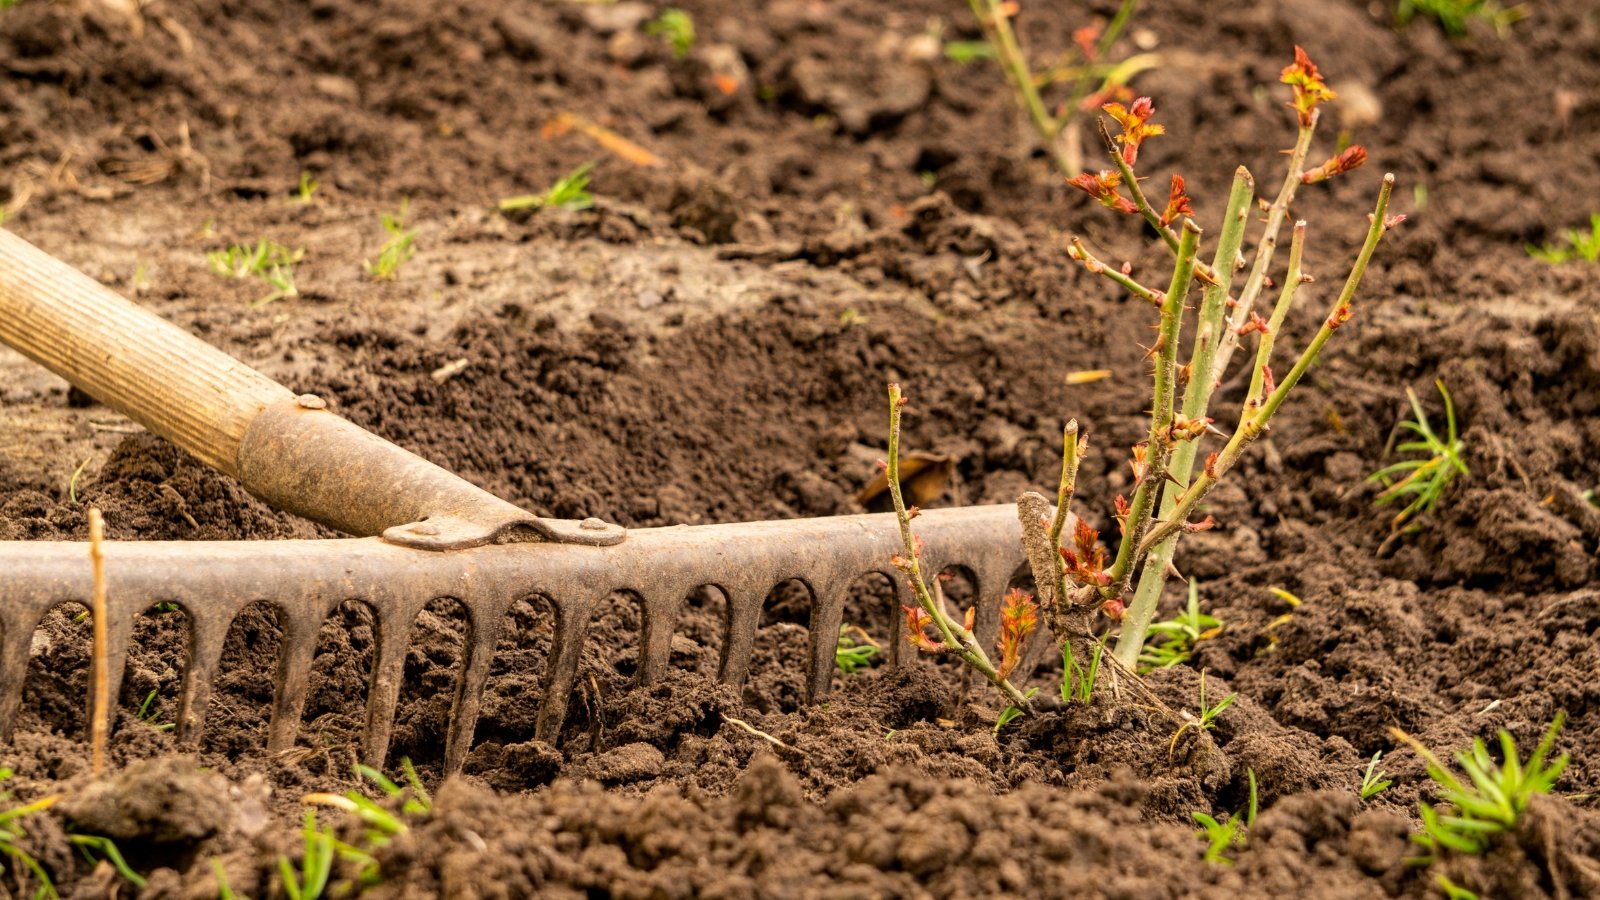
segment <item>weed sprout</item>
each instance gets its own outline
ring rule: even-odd
[[[655,19],[645,25],[646,34],[660,38],[669,44],[675,57],[680,58],[686,57],[695,43],[696,33],[692,18],[688,13],[678,8],[667,8]]]
[[[397,211],[380,214],[380,221],[388,237],[380,249],[377,259],[364,262],[363,266],[368,275],[377,280],[392,280],[396,278],[400,267],[415,254],[414,241],[416,230],[406,228],[406,219],[409,203],[408,199],[402,199]]]
[[[594,207],[594,196],[587,190],[590,180],[590,173],[596,163],[592,161],[583,164],[567,175],[557,180],[548,190],[541,194],[520,195],[502,200],[497,206],[498,211],[504,213],[545,208],[558,208],[572,210],[585,210]]]
[[[1590,213],[1590,223],[1588,232],[1578,229],[1569,229],[1563,232],[1562,239],[1566,245],[1548,244],[1538,246],[1531,244],[1525,245],[1525,250],[1530,257],[1552,264],[1558,264],[1579,260],[1590,263],[1600,262],[1600,212]]]
[[[1393,518],[1391,525],[1392,537],[1415,528],[1411,521],[1416,515],[1432,510],[1451,482],[1460,475],[1471,475],[1462,457],[1465,446],[1458,436],[1455,412],[1452,399],[1442,380],[1435,383],[1443,400],[1446,417],[1446,434],[1442,437],[1436,434],[1416,394],[1408,388],[1406,393],[1416,419],[1402,421],[1398,427],[1415,433],[1417,440],[1400,443],[1394,450],[1407,453],[1422,453],[1426,456],[1396,463],[1379,470],[1367,478],[1368,482],[1382,482],[1386,487],[1373,502],[1379,506],[1409,496],[1411,501]]]

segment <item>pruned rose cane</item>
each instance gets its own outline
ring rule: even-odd
[[[1213,517],[1196,518],[1205,499],[1263,432],[1332,335],[1353,316],[1355,294],[1381,238],[1405,218],[1387,213],[1395,178],[1384,175],[1363,245],[1316,334],[1279,376],[1274,373],[1273,347],[1303,286],[1314,280],[1301,269],[1307,223],[1293,224],[1288,262],[1275,304],[1266,316],[1256,305],[1267,287],[1280,232],[1299,187],[1347,174],[1367,162],[1368,152],[1360,146],[1345,147],[1318,166],[1306,167],[1322,104],[1337,98],[1305,51],[1296,46],[1294,62],[1282,70],[1281,81],[1290,86],[1298,133],[1280,189],[1271,201],[1256,201],[1254,177],[1242,166],[1236,171],[1211,263],[1198,259],[1201,237],[1184,177],[1173,174],[1165,207],[1158,211],[1143,193],[1136,167],[1143,142],[1165,134],[1149,97],[1102,107],[1121,128],[1118,135],[1101,126],[1111,167],[1068,180],[1109,210],[1143,217],[1175,259],[1168,283],[1161,289],[1135,280],[1130,265],[1114,266],[1095,256],[1079,237],[1068,241],[1068,256],[1159,310],[1157,336],[1146,352],[1154,367],[1147,436],[1131,449],[1132,495],[1115,497],[1111,507],[1120,532],[1114,553],[1099,541],[1099,533],[1079,519],[1063,545],[1079,462],[1088,449],[1074,421],[1065,429],[1061,483],[1052,515],[1044,498],[1026,494],[1019,507],[1025,536],[1048,534],[1050,564],[1033,563],[1042,610],[1061,643],[1092,638],[1094,617],[1103,614],[1121,623],[1112,671],[1131,671],[1146,636],[1180,536],[1213,527]],[[993,666],[964,629],[953,621],[921,582],[910,518],[900,501],[896,476],[901,394],[891,385],[890,477],[908,556],[897,558],[918,596],[919,608],[907,611],[912,640],[925,647],[958,652],[1003,691],[1014,706],[1029,708],[1007,677],[1015,671],[1005,642],[1018,643],[1039,621],[1033,601],[1008,596],[1002,622],[1002,666]],[[1239,343],[1253,336],[1256,343],[1246,394],[1232,433],[1217,429],[1208,407]],[[1258,202],[1266,217],[1250,260],[1241,252],[1251,212]],[[1195,330],[1187,363],[1177,361],[1185,323],[1193,309]],[[1221,448],[1207,450],[1197,475],[1203,444],[1212,435],[1226,439]],[[1196,281],[1202,285],[1198,309],[1188,303]],[[1235,275],[1249,268],[1242,287],[1234,294]],[[930,623],[938,633],[937,641],[924,630]]]

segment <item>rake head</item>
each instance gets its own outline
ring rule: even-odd
[[[556,615],[552,656],[547,662],[542,703],[532,737],[553,742],[562,727],[594,610],[611,593],[628,592],[638,597],[643,612],[637,678],[647,684],[664,676],[680,607],[696,588],[713,585],[727,597],[719,678],[740,686],[748,673],[764,601],[778,584],[799,579],[812,593],[806,696],[814,703],[828,695],[845,601],[854,582],[874,572],[889,577],[899,603],[915,602],[888,559],[901,548],[897,523],[890,513],[814,519],[635,530],[622,543],[601,547],[561,543],[500,544],[440,552],[421,551],[374,538],[316,541],[206,542],[109,542],[103,545],[107,599],[109,698],[119,694],[136,615],[157,602],[177,602],[188,614],[190,630],[176,734],[182,743],[197,743],[230,624],[249,604],[263,601],[275,609],[282,632],[267,749],[272,753],[293,747],[300,725],[319,628],[336,606],[349,599],[365,602],[374,611],[376,644],[361,751],[365,763],[381,767],[387,754],[412,625],[430,600],[452,597],[466,609],[468,625],[462,669],[458,674],[444,757],[446,772],[459,771],[471,742],[501,624],[514,601],[535,597],[547,599]],[[33,634],[50,608],[64,602],[88,603],[94,587],[87,543],[0,541],[0,739],[9,741],[21,700]],[[1024,563],[1014,505],[924,511],[917,521],[929,572],[960,565],[976,576],[978,635],[986,645],[994,640],[1001,594]],[[891,662],[910,663],[896,615]]]

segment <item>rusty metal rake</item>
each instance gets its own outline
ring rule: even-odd
[[[322,541],[109,542],[105,546],[109,698],[118,696],[136,614],[159,602],[176,602],[189,614],[190,630],[177,730],[181,742],[198,741],[229,626],[245,607],[260,600],[275,608],[282,631],[267,751],[293,747],[299,729],[316,641],[322,622],[344,600],[360,600],[374,610],[376,642],[361,751],[365,763],[381,767],[386,757],[411,629],[424,605],[451,597],[467,610],[468,633],[447,734],[444,769],[456,772],[467,756],[502,620],[516,600],[543,596],[555,611],[555,635],[533,737],[553,742],[560,732],[594,609],[611,593],[631,592],[642,606],[638,678],[647,684],[664,676],[679,610],[694,589],[713,585],[727,597],[719,675],[724,683],[740,685],[746,678],[765,599],[780,583],[799,579],[812,593],[806,696],[815,703],[829,692],[836,640],[851,584],[871,572],[887,575],[900,602],[912,602],[888,561],[901,544],[892,514],[630,530],[595,519],[558,520],[535,516],[337,416],[316,396],[298,395],[5,231],[0,231],[0,339],[238,482],[272,505],[358,537]],[[87,544],[67,542],[0,542],[0,741],[10,741],[20,705],[33,634],[50,608],[65,602],[87,603],[93,588]],[[917,521],[931,572],[960,564],[975,577],[980,639],[993,641],[1001,592],[1024,563],[1015,506],[928,511]],[[910,661],[897,638],[890,656],[897,665]]]

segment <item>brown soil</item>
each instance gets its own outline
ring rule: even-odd
[[[1212,697],[1239,692],[1204,751],[1169,759],[1169,733],[1104,698],[1089,708],[1054,706],[995,735],[993,697],[959,691],[946,666],[842,674],[827,705],[804,707],[805,591],[776,591],[766,611],[750,681],[741,691],[714,682],[722,598],[711,591],[687,606],[665,683],[634,687],[639,610],[624,596],[600,609],[559,746],[531,740],[552,628],[549,610],[519,604],[500,646],[465,776],[436,784],[465,619],[445,601],[425,611],[409,654],[394,745],[436,790],[434,811],[377,853],[378,894],[414,896],[1285,896],[1426,896],[1435,873],[1406,864],[1418,800],[1432,795],[1419,760],[1387,735],[1394,725],[1443,750],[1507,727],[1529,746],[1559,709],[1573,762],[1556,789],[1482,859],[1452,859],[1437,871],[1494,898],[1600,894],[1599,512],[1582,494],[1600,484],[1600,286],[1592,267],[1534,262],[1521,249],[1585,221],[1600,183],[1600,17],[1592,3],[1530,2],[1526,21],[1452,41],[1426,21],[1395,31],[1378,3],[1183,1],[1140,12],[1136,25],[1163,63],[1137,80],[1169,128],[1140,158],[1146,172],[1184,171],[1209,229],[1236,163],[1268,179],[1288,130],[1275,77],[1294,43],[1304,43],[1344,96],[1323,131],[1365,143],[1374,163],[1301,199],[1322,298],[1360,237],[1378,169],[1397,173],[1406,223],[1375,261],[1356,317],[1213,506],[1221,527],[1186,540],[1177,562],[1226,629],[1150,685],[1172,707],[1193,709],[1201,669]],[[295,388],[330,397],[348,417],[533,510],[637,526],[847,514],[883,449],[882,384],[898,379],[915,398],[907,445],[957,460],[945,505],[1003,502],[1053,483],[1061,422],[1074,415],[1095,435],[1079,489],[1084,515],[1102,525],[1128,479],[1121,450],[1140,437],[1147,311],[1076,269],[1062,251],[1067,231],[1154,270],[1163,261],[1131,227],[1067,188],[1027,146],[997,69],[926,53],[935,16],[954,39],[975,37],[962,3],[686,2],[701,38],[682,61],[638,26],[656,11],[639,3],[197,2],[24,2],[0,15],[0,184],[12,230]],[[112,836],[153,897],[216,897],[215,860],[239,895],[279,897],[278,855],[299,856],[303,793],[350,788],[373,640],[369,611],[348,602],[324,626],[299,748],[281,759],[262,757],[278,632],[270,611],[250,611],[234,625],[203,746],[187,755],[160,726],[175,705],[185,652],[183,613],[153,610],[139,624],[107,781],[89,780],[82,731],[88,624],[60,608],[37,635],[18,737],[0,756],[17,798],[68,797],[28,822],[26,842],[68,896],[140,893],[71,849],[68,830]],[[332,534],[263,506],[240,488],[9,353],[0,354],[0,540],[83,539],[85,503],[101,507],[116,539],[278,539]],[[1390,515],[1367,483],[1414,388],[1435,412],[1434,378],[1454,393],[1471,471],[1415,533],[1384,549]],[[262,236],[306,249],[297,298],[252,309],[262,291],[209,273],[202,252]],[[1204,864],[1189,813],[1242,809],[1253,770],[1264,811],[1231,866]],[[486,210],[593,159],[596,209],[507,218]],[[365,279],[360,264],[384,239],[376,217],[408,197],[419,250],[393,283]],[[564,111],[594,120],[660,154],[663,166],[635,167],[576,133],[541,137],[541,126]],[[1022,30],[1041,58],[1064,47],[1090,12],[1023,5]],[[1355,796],[1364,762],[1379,749],[1396,785],[1367,804]],[[847,620],[885,635],[890,604],[864,585]],[[291,203],[302,170],[322,181],[312,204]],[[1066,372],[1101,367],[1111,379],[1063,388]],[[1304,599],[1287,621],[1273,586]],[[772,735],[783,749],[731,725],[730,716]],[[0,897],[22,892],[8,867]]]

